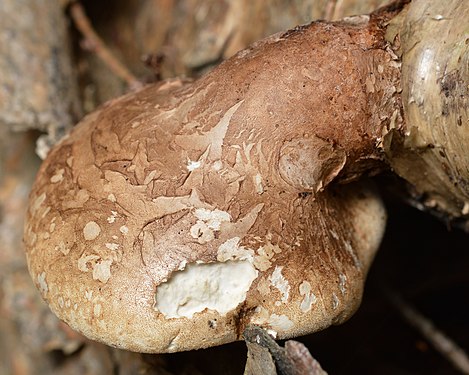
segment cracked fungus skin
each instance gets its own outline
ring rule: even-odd
[[[365,182],[333,187],[327,184],[338,176],[347,180],[377,160],[369,151],[382,120],[366,115],[374,110],[376,95],[384,99],[383,111],[394,112],[393,93],[377,85],[370,91],[361,76],[374,69],[368,60],[383,62],[379,72],[393,78],[395,68],[380,45],[378,24],[366,20],[360,24],[340,25],[313,24],[263,41],[226,62],[205,77],[191,84],[175,80],[151,86],[110,102],[87,117],[52,150],[40,170],[32,191],[25,236],[29,269],[41,293],[56,315],[89,338],[120,348],[142,352],[171,352],[211,346],[237,340],[248,323],[260,324],[281,339],[309,333],[346,320],[358,306],[367,270],[383,233],[385,214],[380,199]],[[176,293],[173,302],[167,295],[162,303],[157,297],[173,278],[203,265],[208,279],[194,280],[190,273],[186,278],[198,292],[197,308],[187,310],[192,294]],[[241,277],[247,273],[250,279],[242,284],[223,279],[211,284],[212,276],[222,278],[235,264]],[[223,301],[235,298],[222,291],[236,286],[237,303]]]

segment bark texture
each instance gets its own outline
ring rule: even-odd
[[[71,50],[67,21],[64,14],[64,9],[58,0],[25,1],[3,0],[0,5],[0,17],[2,21],[0,28],[0,101],[0,127],[7,126],[13,130],[37,129],[49,134],[52,142],[57,141],[76,120],[81,117],[81,109],[79,105],[76,79],[70,54]]]

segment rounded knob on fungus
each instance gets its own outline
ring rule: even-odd
[[[317,192],[330,183],[342,170],[346,162],[346,156],[344,151],[330,143],[315,136],[287,141],[283,144],[280,150],[279,165],[279,171],[284,181],[300,190],[311,191]]]
[[[384,47],[384,17],[370,17],[369,22],[328,24],[319,22],[268,38],[220,65],[208,75],[189,85],[176,80],[149,86],[108,103],[79,123],[64,140],[54,147],[39,170],[31,195],[25,233],[25,240],[29,270],[43,296],[57,316],[88,337],[116,347],[142,352],[173,352],[217,345],[239,339],[245,325],[256,324],[283,338],[314,332],[347,319],[359,305],[366,273],[383,234],[385,219],[384,207],[374,189],[365,182],[331,186],[332,179],[352,179],[378,161],[380,155],[374,146],[383,126],[400,103],[378,80],[371,91],[364,77],[379,73],[389,86],[396,84],[397,68]],[[382,116],[369,116],[379,106]]]

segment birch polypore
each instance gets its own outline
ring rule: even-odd
[[[362,175],[379,173],[390,161],[399,171],[394,156],[414,129],[404,122],[404,110],[401,93],[401,60],[397,52],[406,37],[398,32],[405,22],[411,24],[414,16],[400,1],[369,16],[353,17],[337,23],[316,22],[268,38],[239,53],[196,82],[176,80],[155,84],[107,103],[82,121],[50,153],[39,171],[32,193],[25,234],[28,263],[32,276],[52,310],[72,327],[91,338],[113,346],[141,352],[171,352],[217,345],[239,339],[246,324],[258,324],[280,339],[316,331],[346,320],[359,305],[367,271],[384,232],[385,213],[380,199],[367,182],[356,182]]]

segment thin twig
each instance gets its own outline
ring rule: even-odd
[[[389,292],[389,298],[392,303],[406,321],[420,332],[434,347],[441,354],[459,370],[462,374],[469,374],[469,358],[463,349],[443,332],[434,325],[432,321],[431,321],[416,310],[411,306],[400,296],[395,292]]]
[[[131,89],[136,89],[142,86],[142,84],[114,55],[107,47],[103,41],[95,31],[80,2],[76,1],[71,3],[70,8],[70,15],[76,27],[81,33],[85,39],[87,47],[94,51],[99,58],[108,66],[111,71],[126,82]]]

